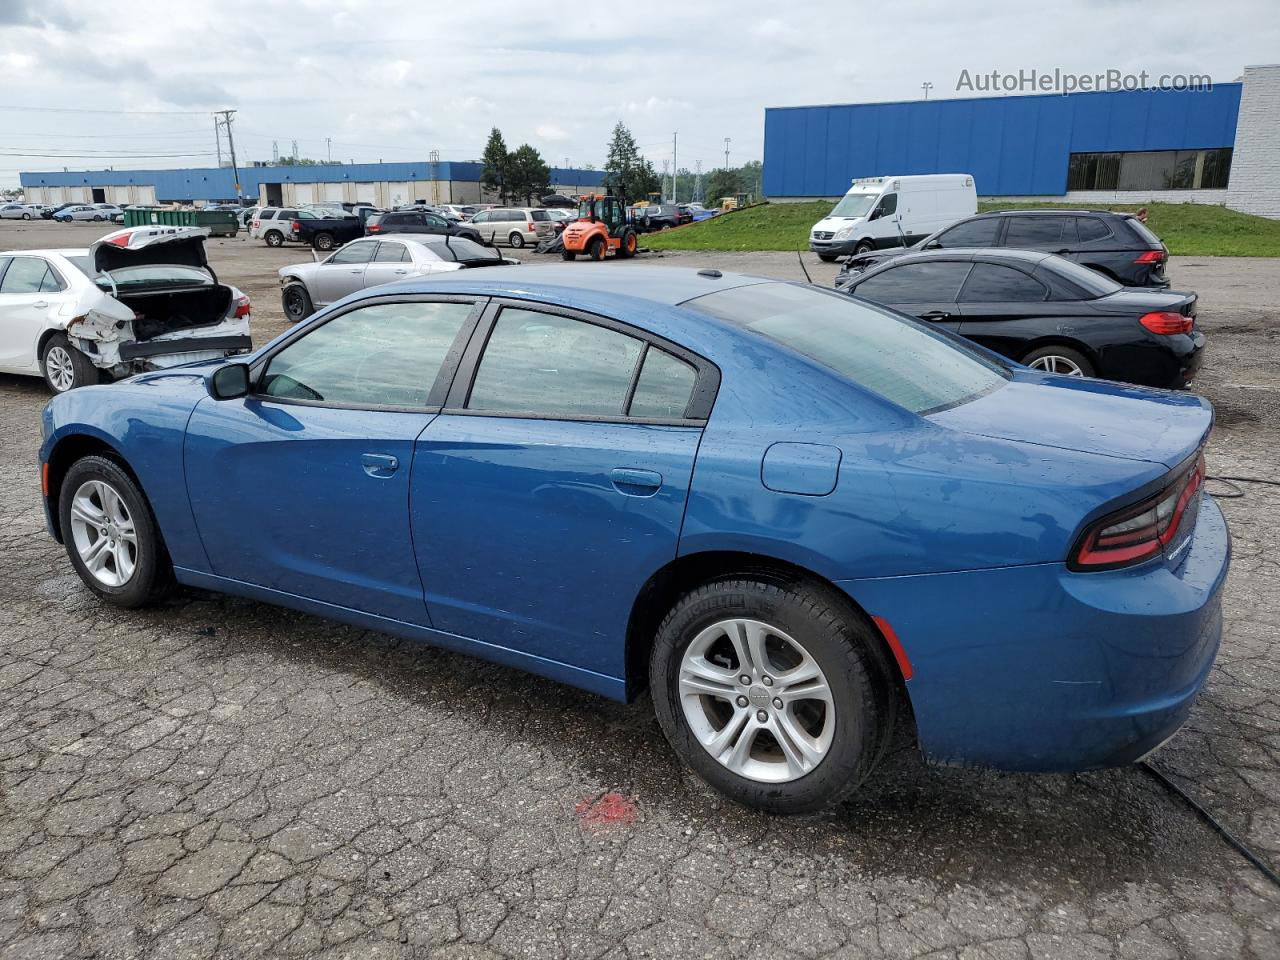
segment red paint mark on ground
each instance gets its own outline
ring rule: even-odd
[[[594,827],[611,827],[617,825],[628,825],[634,823],[638,816],[637,807],[632,801],[619,793],[611,791],[593,799],[584,799],[576,804],[575,813],[584,824]]]

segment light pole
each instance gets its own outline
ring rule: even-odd
[[[932,89],[933,85],[931,82],[926,81],[921,84],[924,94],[924,99],[927,100],[929,95],[929,91]]]

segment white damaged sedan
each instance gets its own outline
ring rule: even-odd
[[[88,248],[0,252],[0,372],[43,376],[54,393],[139,372],[248,352],[251,348],[249,298],[236,288],[218,282],[205,252],[206,228],[131,227],[108,234]]]

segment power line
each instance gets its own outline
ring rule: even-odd
[[[25,106],[0,105],[0,110],[47,113],[77,113],[118,115],[189,116],[206,116],[208,111],[147,111],[76,108],[31,107]]]
[[[0,149],[0,156],[46,158],[77,159],[96,159],[100,160],[113,159],[145,159],[170,158],[209,157],[214,156],[213,152],[193,153],[121,154],[103,154],[99,155],[79,153],[55,153],[13,152]]]

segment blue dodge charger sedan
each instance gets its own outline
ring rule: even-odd
[[[1211,667],[1221,634],[1220,598],[1231,551],[1222,513],[1202,487],[1212,408],[1198,397],[1033,371],[886,308],[811,286],[691,269],[589,270],[558,264],[496,275],[470,271],[369,289],[332,305],[246,358],[186,366],[56,396],[46,408],[40,462],[49,527],[89,590],[123,608],[151,603],[175,582],[258,599],[492,659],[623,701],[648,690],[669,743],[697,773],[734,800],[778,813],[810,811],[854,791],[879,761],[898,714],[908,711],[922,752],[932,762],[1029,771],[1081,770],[1129,763],[1158,747],[1182,725]]]

